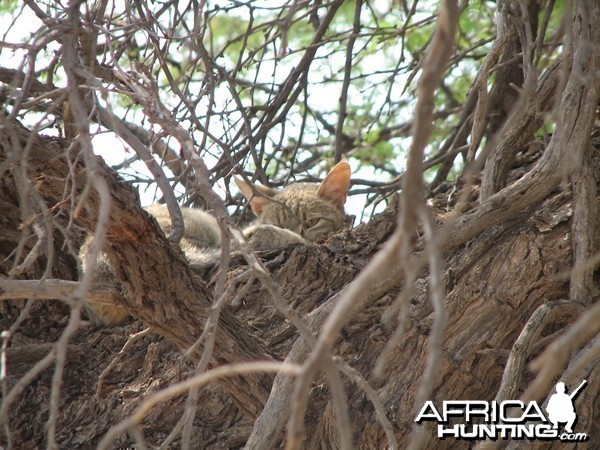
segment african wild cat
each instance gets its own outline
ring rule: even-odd
[[[322,183],[294,183],[282,189],[275,189],[257,185],[252,185],[240,179],[235,180],[243,195],[249,200],[251,208],[257,217],[256,222],[242,231],[252,250],[274,250],[283,248],[289,245],[318,240],[343,228],[345,224],[344,206],[350,183],[350,166],[345,162],[339,162],[329,173]],[[182,208],[185,230],[180,245],[190,262],[192,268],[204,269],[216,264],[219,258],[221,241],[220,230],[215,218],[208,213],[198,209]],[[110,326],[119,324],[129,316],[125,308],[115,304],[86,303],[86,309],[93,322]],[[166,206],[154,205],[145,209],[154,216],[164,233],[168,235],[171,230],[171,220]],[[101,258],[98,262],[95,283],[114,284],[116,280],[109,265]],[[90,240],[88,239],[79,253],[84,268],[86,255]]]

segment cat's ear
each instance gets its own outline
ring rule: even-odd
[[[319,187],[317,193],[319,197],[329,200],[337,206],[342,207],[345,203],[347,194],[350,187],[351,170],[349,164],[346,162],[342,161],[332,168],[331,170]]]
[[[275,196],[276,190],[271,188],[249,183],[238,177],[234,177],[234,181],[244,196],[250,203],[252,211],[258,216],[260,216],[264,207],[272,202],[269,199],[259,195],[254,195],[252,188],[254,188],[259,194],[263,194],[267,196]]]

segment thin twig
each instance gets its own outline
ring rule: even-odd
[[[299,367],[293,364],[276,362],[263,362],[258,361],[254,362],[234,364],[222,366],[170,386],[153,394],[140,405],[136,412],[120,423],[112,427],[102,439],[98,445],[98,450],[103,450],[108,449],[110,444],[122,433],[138,425],[154,406],[168,400],[183,393],[196,386],[202,386],[210,382],[223,377],[228,377],[255,372],[283,372],[289,375],[298,375],[299,371]]]
[[[151,333],[151,328],[147,328],[143,330],[134,334],[130,335],[128,339],[122,348],[117,355],[115,355],[109,364],[102,372],[98,378],[95,394],[97,398],[100,398],[102,389],[103,382],[106,377],[110,372],[122,358],[126,353],[134,344],[136,342],[143,337]]]
[[[600,301],[597,301],[589,310],[582,314],[576,322],[570,326],[566,332],[552,343],[548,347],[544,352],[531,363],[531,369],[539,372],[534,381],[530,384],[520,398],[524,401],[538,400],[548,392],[556,377],[564,370],[571,355],[575,351],[594,337],[600,332]]]

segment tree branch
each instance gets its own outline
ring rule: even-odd
[[[211,311],[211,296],[203,283],[193,275],[180,249],[170,244],[158,226],[139,205],[136,192],[116,177],[105,165],[97,164],[97,174],[108,183],[112,206],[107,224],[108,241],[104,251],[123,287],[125,293],[120,302],[130,314],[141,319],[178,348],[184,352],[193,345],[203,329]],[[76,151],[65,152],[62,139],[34,137],[29,157],[29,173],[37,188],[48,201],[65,209],[64,193],[72,191],[67,185],[71,182],[75,195],[85,184],[85,168],[81,162]],[[268,352],[260,341],[250,334],[226,308],[221,314],[221,321],[218,329],[212,365],[241,361],[269,359]],[[245,413],[251,416],[257,416],[267,396],[269,383],[268,378],[254,374],[242,379],[223,379],[224,388]],[[94,229],[98,216],[98,196],[90,191],[86,205],[77,218],[78,222],[90,231]],[[25,143],[31,135],[24,128],[18,128],[20,139]],[[0,142],[0,161],[6,158],[5,142]],[[201,348],[190,355],[193,359],[198,358]],[[163,292],[170,292],[171,296],[165,297]],[[67,215],[73,213],[65,208]]]

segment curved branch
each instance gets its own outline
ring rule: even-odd
[[[136,191],[121,181],[105,164],[97,164],[97,175],[108,182],[111,199],[110,217],[107,223],[107,234],[110,238],[103,250],[125,290],[121,303],[132,315],[141,319],[183,352],[191,347],[201,333],[210,314],[212,298],[204,283],[194,276],[179,248],[170,244],[154,220],[140,207]],[[72,192],[78,193],[85,184],[85,167],[78,157],[76,150],[65,152],[66,143],[58,138],[33,137],[29,158],[30,175],[40,193],[50,202],[70,213],[64,201],[64,192],[71,192],[69,182],[75,186]],[[244,361],[269,359],[269,352],[263,347],[263,343],[254,336],[227,310],[222,310],[216,341],[212,365]],[[224,389],[229,392],[242,411],[251,416],[257,416],[267,397],[269,382],[267,376],[249,375],[244,378],[222,380]],[[88,230],[93,230],[97,221],[99,198],[92,191],[77,221]],[[23,143],[31,136],[26,129],[14,127]],[[9,153],[0,140],[0,162]],[[200,347],[189,356],[196,360],[202,352]],[[163,292],[171,292],[169,297],[164,296]]]

